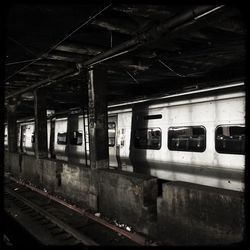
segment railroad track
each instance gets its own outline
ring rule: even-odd
[[[17,182],[16,183],[12,177],[5,185],[4,195],[5,203],[5,210],[21,223],[27,225],[31,225],[29,229],[31,234],[43,244],[52,245],[85,245],[89,246],[104,245],[155,245],[147,239],[140,235],[134,232],[128,232],[102,219],[97,217],[93,214],[69,204],[61,200],[24,183]]]
[[[81,234],[73,228],[68,225],[53,215],[27,199],[8,188],[5,188],[4,196],[5,200],[13,203],[24,213],[30,216],[34,222],[38,224],[45,229],[49,230],[49,234],[53,235],[53,240],[55,244],[63,241],[63,244],[68,245],[85,245],[94,246],[98,245],[96,242],[82,234]]]

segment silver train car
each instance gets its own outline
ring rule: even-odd
[[[160,98],[155,98],[108,106],[109,164],[111,168],[119,168],[125,171],[130,171],[147,174],[168,181],[181,181],[236,191],[244,191],[245,147],[245,98],[244,83],[237,83],[224,86],[165,96]],[[74,116],[69,130],[68,121],[69,117],[59,117],[47,120],[48,137],[47,135],[49,156],[60,160],[83,164],[85,163],[85,151],[83,114]],[[26,154],[34,155],[34,120],[18,121],[18,144],[19,150]],[[6,125],[5,130],[5,147],[7,147],[7,129]]]

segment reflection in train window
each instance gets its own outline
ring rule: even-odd
[[[109,122],[108,125],[108,145],[111,147],[115,146],[115,141],[116,127],[115,122]]]
[[[245,154],[245,127],[240,125],[221,125],[216,128],[215,135],[215,145],[216,151],[219,153],[232,154]]]
[[[35,142],[35,138],[34,133],[33,131],[31,138],[31,143],[34,144]]]
[[[134,144],[135,148],[142,149],[157,149],[157,150],[161,148],[161,129],[159,128],[144,128],[142,129],[136,129],[134,139]]]
[[[202,126],[183,126],[179,127],[170,127],[168,131],[168,146],[169,150],[178,151],[186,151],[197,152],[201,152],[205,151],[206,145],[206,132],[204,127]]]
[[[72,131],[70,134],[70,144],[73,145],[82,145],[82,131]]]
[[[4,145],[7,146],[8,144],[8,135],[6,133],[4,136]]]
[[[63,133],[58,133],[57,136],[57,144],[62,145],[66,145],[67,143],[67,133],[65,132]]]

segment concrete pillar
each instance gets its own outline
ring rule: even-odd
[[[8,131],[8,151],[14,153],[18,152],[17,151],[17,125],[16,120],[17,122],[16,113],[16,108],[17,106],[16,99],[10,99],[7,105],[7,113]]]
[[[37,159],[42,158],[46,158],[48,157],[48,153],[47,132],[47,123],[46,102],[46,90],[44,89],[36,89],[34,92],[34,105],[35,125],[35,155]]]
[[[88,88],[89,110],[89,130],[90,152],[90,165],[92,169],[107,168],[109,164],[108,143],[107,107],[106,98],[106,85],[105,74],[102,70],[90,68],[88,71]]]

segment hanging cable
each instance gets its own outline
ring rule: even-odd
[[[110,46],[112,49],[113,45],[113,35],[111,34],[113,34],[111,30],[110,32]]]
[[[181,77],[186,77],[186,76],[178,73],[171,68],[166,64],[159,59],[158,58],[158,62],[159,62],[164,66],[170,70],[172,72]]]
[[[13,38],[9,36],[8,35],[8,39],[15,43],[21,47],[26,51],[33,56],[38,56],[36,55],[29,49],[25,47],[27,46],[25,46]]]
[[[20,64],[27,62],[32,62],[36,60],[37,62],[37,58],[35,59],[25,60],[21,61],[13,62],[5,64],[5,66],[9,66],[13,65]],[[42,59],[41,57],[40,59]]]
[[[134,78],[132,74],[126,70],[124,71],[132,78],[135,83],[139,84],[138,80]]]

